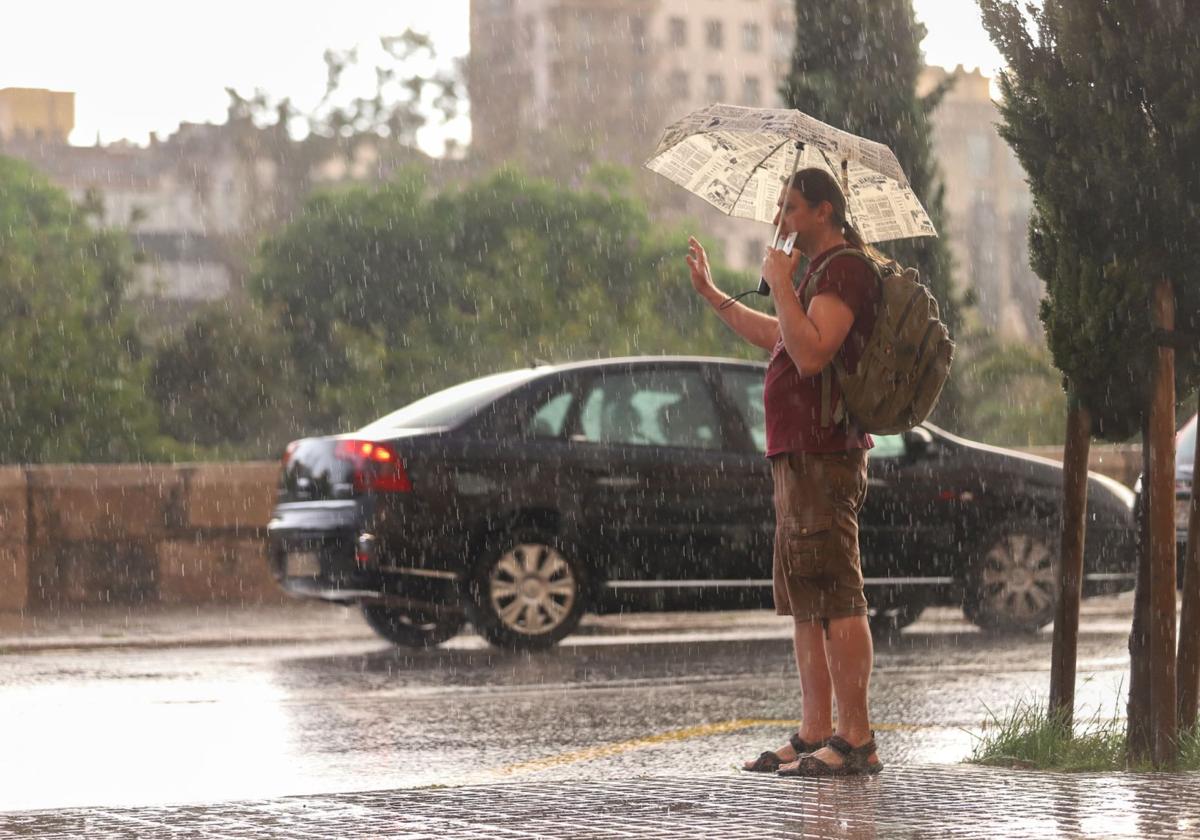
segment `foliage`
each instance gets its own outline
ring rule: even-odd
[[[1054,367],[1045,348],[1040,345],[1000,341],[992,335],[970,334],[969,340],[960,343],[955,363],[959,372],[963,406],[958,415],[960,433],[964,435],[998,445],[1019,446],[1062,444],[1064,437],[1063,419],[1066,412],[1066,395],[1062,386],[1062,376]]]
[[[71,460],[97,462],[128,460],[155,454],[156,433],[152,406],[144,394],[145,366],[133,326],[121,309],[123,293],[131,277],[131,255],[125,238],[99,227],[63,193],[23,163],[0,156],[0,463],[29,463]]]
[[[1195,47],[1200,40],[1200,19],[1186,12],[1184,0],[1161,0],[1150,15],[1136,3],[1101,0],[1052,0],[1024,10],[1011,0],[980,0],[985,25],[1011,68],[1001,76],[1003,132],[1027,172],[1035,203],[1030,238],[1033,268],[1048,284],[1042,312],[1053,360],[1094,417],[1096,434],[1119,441],[1140,430],[1148,398],[1153,342],[1149,307],[1152,283],[1165,276],[1174,282],[1180,325],[1195,332],[1200,292],[1188,269],[1197,264],[1197,191],[1200,187],[1200,107],[1194,95],[1200,73]],[[1177,353],[1177,386],[1183,394],[1193,390],[1197,374],[1195,355]]]
[[[919,45],[926,35],[925,27],[916,20],[910,0],[853,0],[832,4],[818,4],[797,0],[795,6],[797,32],[790,73],[780,89],[787,105],[850,132],[890,146],[938,230],[945,231],[944,188],[933,154],[930,116],[946,92],[945,85],[920,98],[916,93],[918,76],[924,64]],[[918,266],[943,308],[943,318],[956,336],[961,331],[964,301],[954,285],[952,258],[945,238],[928,237],[884,243],[883,250],[903,264]]]
[[[1118,719],[1103,717],[1099,712],[1074,727],[1048,712],[1046,703],[1018,700],[1013,709],[1002,717],[989,710],[984,735],[975,743],[969,762],[985,765],[1074,772],[1089,772],[1125,769],[1125,742],[1124,723]]]
[[[361,422],[423,394],[464,379],[545,359],[556,361],[626,353],[742,353],[740,343],[705,308],[687,284],[683,260],[687,235],[654,227],[642,205],[628,194],[628,181],[606,170],[578,191],[505,170],[455,191],[432,196],[420,171],[409,170],[377,189],[356,188],[311,196],[291,223],[264,243],[251,291],[281,320],[307,412],[303,425],[321,430]]]
[[[204,448],[217,448],[225,454],[259,457],[281,451],[286,433],[293,376],[285,340],[257,306],[224,301],[201,311],[185,330],[158,349],[152,363],[149,390],[157,402],[162,430],[177,441],[194,448],[192,457],[204,457]]]

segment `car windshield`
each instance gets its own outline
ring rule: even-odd
[[[1194,463],[1197,426],[1197,416],[1194,415],[1177,435],[1176,452],[1176,468],[1185,467],[1190,470]]]
[[[360,431],[369,433],[401,428],[424,428],[452,426],[474,413],[483,406],[540,374],[536,369],[521,369],[472,380],[435,393],[418,400],[367,425]]]

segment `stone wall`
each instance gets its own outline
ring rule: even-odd
[[[63,465],[0,469],[0,609],[13,610],[66,605],[172,603],[249,603],[282,602],[285,598],[267,570],[264,537],[274,498],[278,466],[274,461],[257,463],[167,466],[153,465]]]
[[[265,529],[273,505],[278,466],[274,461],[249,463],[166,466],[156,465],[67,465],[0,468],[0,610],[20,610],[67,605],[120,604],[278,603],[287,600],[268,572],[265,551]],[[1139,447],[1093,446],[1091,450],[1091,467],[1131,486],[1141,468]],[[1041,447],[1025,451],[1061,459],[1061,449]]]

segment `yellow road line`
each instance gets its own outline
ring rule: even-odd
[[[652,746],[721,734],[749,728],[774,726],[794,728],[800,725],[800,720],[778,719],[736,719],[728,721],[701,725],[675,730],[671,730],[650,736],[602,745],[504,766],[493,771],[497,775],[503,776],[537,771],[579,762],[609,757]],[[931,725],[909,724],[873,724],[876,731],[910,731],[937,727]]]

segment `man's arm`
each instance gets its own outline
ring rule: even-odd
[[[779,337],[779,321],[774,317],[756,311],[738,302],[721,309],[721,304],[728,300],[728,296],[713,284],[705,250],[694,237],[689,239],[689,253],[687,260],[694,289],[711,305],[718,316],[732,329],[751,344],[769,350],[774,349]]]
[[[798,262],[798,255],[789,256],[780,251],[772,249],[764,263],[764,276],[771,287],[779,324],[779,330],[789,356],[802,376],[812,376],[822,371],[843,344],[856,318],[853,311],[837,294],[827,293],[815,295],[806,313],[792,285],[792,274]]]

